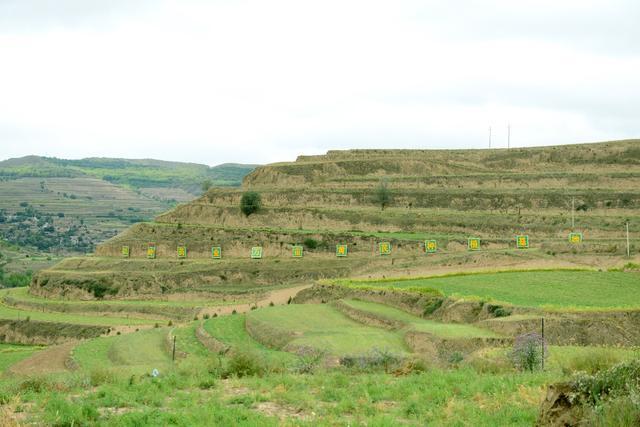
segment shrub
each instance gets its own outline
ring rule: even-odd
[[[265,366],[263,361],[258,354],[248,349],[243,349],[234,352],[231,356],[225,373],[227,377],[230,376],[235,376],[240,377],[262,375],[265,371]]]
[[[171,327],[172,325],[173,327],[173,324],[171,320],[169,320],[167,324],[167,326]]]
[[[272,307],[275,305],[272,300],[271,302],[270,300],[269,306]]]
[[[258,211],[261,207],[261,197],[257,192],[249,191],[243,194],[241,198],[240,206],[241,210],[247,217],[252,214]]]
[[[203,316],[203,319],[209,319],[210,317],[211,316],[207,313],[206,312]]]
[[[302,346],[297,349],[296,353],[297,357],[297,362],[295,366],[296,372],[303,374],[313,373],[323,359],[326,355],[326,351],[317,349],[309,346]]]
[[[389,189],[385,180],[382,180],[379,185],[375,192],[374,197],[374,202],[381,206],[381,210],[390,205],[393,201],[393,197],[390,189]]]
[[[510,316],[512,312],[508,309],[502,306],[497,305],[487,304],[487,309],[490,314],[497,318],[500,317],[505,317]]]
[[[458,351],[454,351],[449,355],[448,359],[448,363],[455,366],[459,365],[464,359],[464,356],[462,352]]]
[[[319,246],[319,242],[316,240],[312,238],[307,238],[303,241],[303,245],[308,249],[315,249]]]
[[[233,309],[231,314],[233,315],[237,314],[237,313],[236,309]]]
[[[387,350],[374,348],[368,353],[357,355],[348,355],[341,358],[339,362],[342,366],[363,371],[368,371],[374,369],[384,369],[385,372],[399,368],[404,360],[404,357],[394,354]]]
[[[159,328],[159,323],[156,322],[154,325],[154,328]]]
[[[510,358],[515,366],[517,368],[524,371],[533,371],[537,369],[541,369],[544,360],[548,354],[546,344],[542,336],[534,332],[532,333],[523,334],[516,337],[513,349],[510,354]]]
[[[444,299],[435,299],[424,305],[423,316],[427,316],[432,314],[443,305]]]

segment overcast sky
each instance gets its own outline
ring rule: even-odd
[[[636,0],[560,0],[322,1],[284,0],[256,1],[48,0],[0,0],[0,159],[32,154],[71,158],[97,156],[164,159],[214,164],[226,162],[263,163],[292,160],[299,154],[313,154],[339,148],[487,148],[490,125],[493,130],[493,147],[507,147],[507,123],[511,124],[512,146],[548,145],[640,137],[640,2]]]

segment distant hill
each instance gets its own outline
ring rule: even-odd
[[[230,164],[223,164],[212,167],[200,164],[163,161],[150,159],[87,158],[76,160],[72,160],[35,156],[9,159],[0,162],[0,178],[72,178],[81,177],[101,179],[117,185],[125,185],[136,189],[151,188],[175,188],[183,190],[194,195],[200,195],[203,181],[210,180],[213,186],[223,186],[232,187],[240,185],[244,176],[251,172],[258,165]]]
[[[92,158],[72,160],[35,156],[28,156],[0,161],[0,237],[18,247],[35,249],[47,253],[82,253],[92,251],[96,244],[114,235],[133,223],[148,220],[179,203],[192,200],[203,192],[203,182],[213,187],[234,187],[240,185],[244,176],[254,169],[256,165],[227,164],[211,167],[201,164],[172,162],[149,159],[136,160],[105,158]]]

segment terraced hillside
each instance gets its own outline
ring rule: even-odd
[[[150,219],[181,202],[189,201],[201,194],[204,187],[214,185],[239,186],[243,177],[256,166],[251,165],[228,164],[211,167],[205,165],[151,160],[97,159],[70,160],[32,156],[0,161],[0,237],[14,246],[0,245],[0,268],[6,272],[26,273],[53,264],[52,255],[65,255],[92,252],[97,244],[124,230],[132,224]],[[36,258],[49,258],[48,262],[30,262]]]
[[[630,221],[631,253],[637,257],[640,210],[640,140],[535,148],[483,150],[366,150],[332,151],[322,156],[301,156],[293,163],[278,163],[260,167],[245,178],[242,188],[214,188],[199,198],[158,216],[155,221],[137,224],[96,248],[96,260],[66,260],[34,278],[32,292],[53,295],[60,289],[92,288],[97,276],[111,297],[128,296],[133,292],[156,293],[186,292],[191,286],[203,291],[224,284],[284,285],[323,277],[383,275],[489,266],[559,266],[584,265],[610,267],[621,263],[626,252],[625,221]],[[260,194],[263,208],[247,217],[239,210],[241,195],[250,190]],[[515,235],[529,235],[529,249],[517,249]],[[568,242],[569,232],[583,232],[584,242],[577,244]],[[262,260],[250,259],[251,247],[263,247]],[[425,240],[436,240],[437,252],[425,254]],[[304,246],[303,259],[292,258],[293,246]],[[468,251],[469,237],[479,238],[478,251]],[[345,257],[336,258],[337,245],[347,245]],[[109,265],[127,264],[125,277]],[[379,244],[390,243],[391,252],[381,256]],[[149,245],[155,246],[155,260],[146,259]],[[222,259],[212,259],[212,248],[221,248]],[[185,248],[185,259],[177,259],[177,247]],[[127,259],[122,259],[123,246],[129,250]]]

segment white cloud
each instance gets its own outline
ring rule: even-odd
[[[635,137],[640,133],[640,124],[633,116],[640,106],[640,51],[630,40],[640,35],[634,23],[640,20],[640,9],[633,1],[510,2],[496,0],[488,2],[273,1],[107,2],[104,10],[92,2],[67,1],[69,8],[29,8],[30,1],[0,3],[0,158],[39,153],[73,158],[87,156],[147,157],[215,164],[228,161],[260,163],[293,159],[296,155],[336,148],[393,147],[461,148],[486,146],[488,126],[494,126],[494,144],[506,146],[506,124],[512,123],[512,144],[522,146]]]

